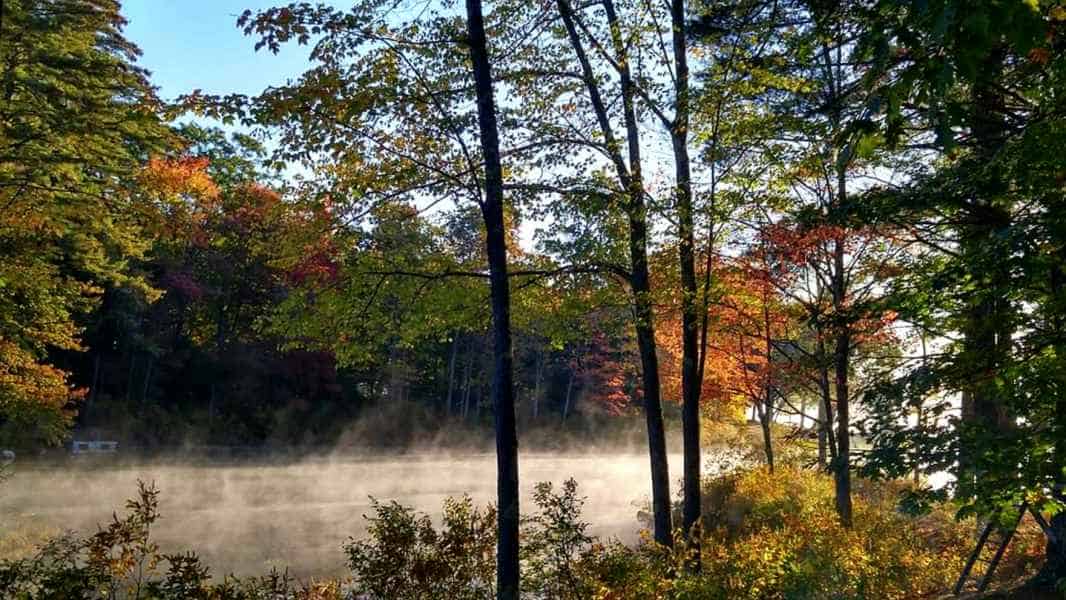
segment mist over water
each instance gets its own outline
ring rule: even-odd
[[[274,566],[300,577],[338,575],[345,571],[342,547],[349,537],[362,537],[367,527],[363,515],[370,513],[369,495],[382,501],[395,500],[438,519],[443,498],[468,494],[480,506],[495,500],[495,457],[491,454],[448,455],[444,453],[422,453],[400,457],[354,456],[312,459],[286,464],[229,463],[185,465],[171,461],[134,464],[80,464],[74,460],[67,466],[22,467],[0,486],[0,523],[30,522],[59,530],[76,530],[83,535],[95,532],[97,524],[106,524],[113,513],[124,514],[126,500],[136,495],[137,480],[154,481],[160,491],[160,519],[152,531],[163,552],[196,551],[216,576],[226,573],[241,575],[263,574]],[[638,511],[647,503],[651,487],[647,454],[614,452],[589,454],[522,454],[520,460],[524,513],[534,508],[530,497],[537,482],[550,481],[558,485],[571,476],[578,481],[580,495],[587,497],[583,515],[594,535],[635,543],[639,533]],[[681,456],[671,455],[672,480],[680,478]]]

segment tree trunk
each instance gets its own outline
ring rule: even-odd
[[[773,346],[773,339],[771,326],[770,303],[770,293],[767,286],[763,286],[762,298],[763,328],[763,350],[766,361],[766,369],[763,379],[763,404],[760,416],[768,468],[770,473],[774,472],[774,459],[772,433],[772,423],[775,416],[774,403]]]
[[[701,508],[700,471],[700,402],[701,383],[698,378],[699,324],[696,307],[698,291],[695,270],[693,202],[688,144],[689,112],[689,73],[687,61],[686,19],[684,0],[670,0],[675,84],[675,117],[670,131],[675,164],[675,195],[678,217],[679,254],[682,294],[682,405],[684,473],[683,527],[686,537],[699,520]],[[694,546],[695,556],[691,565],[699,567],[698,548]],[[695,537],[689,542],[699,542]]]
[[[828,463],[827,458],[826,418],[826,412],[825,408],[829,401],[824,395],[820,393],[819,397],[817,417],[818,417],[817,429],[818,451],[818,465],[824,470]]]
[[[150,387],[151,380],[153,372],[154,360],[154,356],[149,354],[147,362],[146,372],[144,376],[141,397],[141,404],[143,405],[147,402],[147,398]]]
[[[469,403],[471,388],[471,370],[474,357],[469,355],[464,368],[464,384],[461,411],[461,416],[464,421],[467,419],[469,411]]]
[[[453,406],[453,397],[455,378],[455,371],[458,348],[458,332],[453,336],[451,353],[449,362],[448,389],[445,401],[445,414],[451,417]]]
[[[212,383],[210,386],[209,395],[208,418],[209,440],[210,438],[210,429],[213,423],[213,417],[215,412],[215,408],[217,389],[216,384]]]
[[[502,600],[517,600],[519,595],[519,492],[518,447],[514,401],[513,366],[510,313],[510,297],[504,215],[503,181],[490,66],[480,0],[466,0],[468,39],[476,92],[481,145],[485,168],[484,198],[481,207],[486,230],[486,247],[489,265],[494,339],[494,364],[492,394],[496,435],[498,529],[497,536],[497,599]]]
[[[766,457],[766,467],[772,474],[774,471],[774,443],[773,432],[771,428],[771,424],[774,420],[773,401],[771,397],[772,390],[768,387],[765,391],[766,395],[761,405],[757,401],[756,406],[759,406],[759,424],[762,429],[762,450]]]
[[[819,384],[821,395],[821,400],[819,409],[822,419],[819,425],[820,437],[824,445],[822,449],[828,451],[828,457],[822,455],[821,460],[822,467],[834,465],[838,452],[836,441],[836,436],[833,431],[834,419],[832,392],[829,374],[829,359],[824,339],[824,329],[819,325],[816,334],[818,338]]]
[[[1045,552],[1046,559],[1038,578],[1047,584],[1054,585],[1066,577],[1066,511],[1060,511],[1050,519],[1050,526],[1051,530]],[[1066,495],[1060,487],[1057,495],[1060,501],[1066,501]]]
[[[773,446],[772,437],[772,431],[768,420],[762,420],[761,423],[764,445],[764,451],[767,467],[770,474],[775,473],[775,467]]]
[[[565,398],[562,415],[563,421],[567,419],[570,409],[574,379],[574,375],[572,371],[569,377],[565,395]]]
[[[1043,580],[1054,584],[1066,578],[1066,509],[1053,516],[1050,520],[1051,535],[1049,535],[1045,553],[1046,560],[1041,572]],[[1055,409],[1055,429],[1057,433],[1051,469],[1052,481],[1057,482],[1055,496],[1061,503],[1066,504],[1066,394],[1061,392],[1056,396]],[[1052,295],[1061,312],[1066,305],[1066,271],[1063,267],[1066,262],[1066,249],[1060,251],[1059,260],[1053,264],[1050,275]],[[1060,312],[1053,318],[1056,352],[1060,359],[1060,366],[1066,368],[1066,353],[1063,346],[1066,345],[1066,316]]]
[[[848,374],[850,363],[850,326],[844,313],[846,309],[844,260],[845,248],[843,239],[838,237],[834,243],[833,296],[836,321],[836,342],[834,351],[835,389],[837,408],[837,449],[834,468],[835,498],[838,515],[842,525],[850,528],[852,521],[852,513],[850,469],[849,385]]]
[[[573,13],[568,0],[556,0],[572,46],[581,65],[583,80],[620,183],[628,199],[626,210],[629,228],[630,284],[633,297],[634,324],[640,358],[652,486],[652,508],[654,524],[654,539],[659,545],[672,546],[672,525],[669,471],[661,404],[658,361],[656,353],[650,279],[647,257],[647,212],[645,204],[640,151],[639,129],[633,102],[634,88],[612,0],[602,0],[611,30],[615,49],[619,54],[619,70],[629,163],[628,167],[620,152],[596,79],[575,26]]]
[[[539,417],[539,408],[542,385],[543,367],[543,356],[538,354],[538,358],[535,382],[535,387],[532,400],[532,419],[535,420]]]

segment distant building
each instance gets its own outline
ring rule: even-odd
[[[71,442],[71,455],[115,454],[118,449],[118,441],[85,441],[75,440]]]

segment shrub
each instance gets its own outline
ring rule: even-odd
[[[583,502],[572,479],[557,492],[551,484],[538,484],[534,496],[535,512],[522,521],[522,590],[525,597],[541,600],[736,599],[901,599],[937,597],[949,591],[973,545],[977,527],[973,521],[955,521],[951,504],[934,505],[929,513],[916,518],[897,509],[901,485],[855,481],[853,529],[841,528],[834,511],[832,479],[825,474],[781,467],[773,475],[761,469],[740,470],[705,481],[700,572],[687,569],[694,556],[678,534],[673,549],[661,547],[647,537],[635,547],[592,538],[580,516]],[[161,554],[149,535],[158,517],[156,488],[140,484],[138,497],[127,504],[128,513],[84,540],[68,534],[45,544],[32,558],[0,562],[0,591],[14,599],[231,600],[430,600],[480,600],[494,597],[495,509],[475,507],[469,497],[446,500],[439,528],[427,517],[397,503],[373,501],[367,536],[345,545],[352,580],[298,584],[282,572],[244,580],[228,577],[215,584],[195,554]],[[998,572],[1004,580],[1029,572],[1041,560],[1041,534],[1029,524],[1020,531]]]
[[[474,507],[469,497],[445,500],[441,529],[437,531],[427,515],[420,515],[396,502],[382,503],[372,499],[373,516],[365,516],[369,522],[366,540],[352,540],[345,548],[353,575],[354,592],[368,598],[404,600],[425,600],[431,598],[447,598],[457,600],[476,600],[492,598],[494,594],[495,511],[491,508],[480,510]]]
[[[588,524],[580,520],[584,499],[577,495],[577,483],[571,478],[564,482],[561,494],[555,494],[551,483],[539,483],[535,488],[534,503],[540,511],[523,521],[522,546],[523,588],[534,597],[546,600],[578,600],[592,597],[594,591],[591,582],[583,575],[581,565],[592,557],[598,550],[593,544],[594,539],[587,534]]]
[[[138,496],[126,503],[128,514],[120,519],[116,514],[109,525],[87,538],[78,538],[72,532],[47,542],[31,557],[19,560],[0,560],[0,587],[6,600],[77,600],[81,599],[148,600],[339,600],[341,596],[340,584],[334,582],[299,585],[286,574],[274,572],[267,576],[242,580],[227,576],[218,584],[210,582],[209,571],[194,553],[162,554],[151,538],[151,527],[158,519],[158,489],[140,482],[138,488]]]

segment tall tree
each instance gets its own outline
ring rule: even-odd
[[[140,50],[122,36],[123,21],[117,0],[9,0],[0,7],[0,254],[0,421],[8,429],[54,443],[63,437],[70,422],[69,402],[79,396],[70,389],[66,373],[48,364],[50,352],[81,349],[77,318],[97,303],[102,286],[109,283],[128,284],[149,299],[155,295],[142,280],[128,272],[129,260],[143,255],[150,241],[140,234],[146,217],[155,209],[138,191],[137,173],[150,154],[169,148],[173,139],[158,115],[160,107],[144,70],[134,65]]]
[[[941,1],[917,5],[886,0],[873,4],[862,40],[864,50],[877,66],[876,76],[866,80],[879,99],[889,142],[922,143],[939,154],[931,169],[914,169],[909,186],[878,191],[880,218],[904,225],[926,249],[923,259],[898,288],[906,316],[934,335],[959,338],[922,379],[917,366],[910,379],[923,385],[900,385],[879,397],[881,408],[906,406],[906,391],[951,391],[961,396],[961,414],[954,427],[910,428],[910,436],[900,436],[898,427],[887,424],[880,464],[899,466],[905,459],[889,455],[896,442],[922,440],[925,458],[957,475],[956,495],[976,512],[988,514],[1012,505],[1025,495],[1053,514],[1046,574],[1049,581],[1066,575],[1066,520],[1062,488],[1066,450],[1066,404],[1053,365],[1061,353],[1059,284],[1063,242],[1060,220],[1062,154],[1038,150],[1062,130],[1063,32],[1066,10],[1058,1],[1006,3]],[[1038,447],[1055,448],[1047,454]]]
[[[518,445],[515,417],[509,288],[504,216],[503,178],[490,62],[486,42],[484,19],[480,0],[466,0],[468,41],[473,68],[484,172],[484,196],[480,204],[487,232],[486,245],[489,266],[494,339],[494,367],[492,393],[495,415],[497,467],[497,597],[501,600],[517,600],[519,593],[519,530]]]
[[[696,525],[701,515],[700,393],[703,385],[699,378],[699,347],[698,290],[696,278],[694,202],[689,147],[689,138],[691,103],[687,40],[688,36],[687,19],[684,0],[671,0],[670,9],[674,71],[674,116],[669,125],[675,168],[675,204],[677,213],[681,283],[683,343],[682,404],[684,475],[683,528],[687,536]],[[697,554],[692,564],[698,568],[698,534],[690,539]]]
[[[661,404],[659,364],[655,344],[655,332],[648,255],[648,221],[639,129],[635,106],[636,89],[629,67],[630,62],[615,8],[612,0],[603,1],[607,35],[611,43],[595,38],[592,43],[604,53],[611,47],[616,54],[606,62],[610,65],[617,65],[617,70],[607,67],[617,77],[622,107],[622,118],[628,162],[621,152],[621,147],[603,93],[579,30],[592,34],[567,0],[557,0],[558,11],[565,27],[570,46],[580,68],[580,80],[585,88],[598,131],[625,199],[624,209],[628,222],[629,283],[633,297],[634,322],[642,370],[643,395],[651,468],[654,537],[657,543],[667,546],[672,544],[669,472]]]

